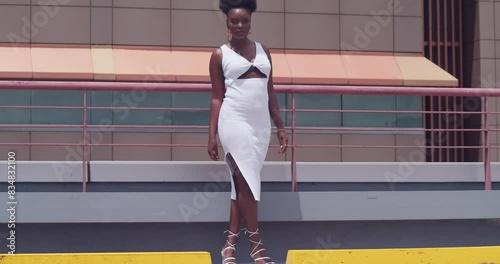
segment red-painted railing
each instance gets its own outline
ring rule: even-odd
[[[392,113],[405,114],[446,113],[435,111],[347,110],[303,109],[296,109],[296,94],[335,94],[429,96],[463,96],[484,98],[482,111],[472,112],[456,112],[452,113],[479,114],[484,116],[484,125],[489,123],[488,116],[498,112],[489,112],[487,97],[500,97],[500,89],[490,88],[451,88],[429,87],[383,87],[349,86],[297,85],[275,85],[276,93],[286,93],[291,95],[291,108],[281,110],[291,112],[292,123],[287,129],[291,138],[291,157],[292,191],[297,191],[297,173],[296,169],[298,148],[421,148],[425,146],[395,145],[397,146],[377,145],[317,145],[299,144],[296,137],[297,131],[338,131],[361,132],[423,132],[429,130],[424,128],[405,128],[327,127],[298,127],[296,121],[297,112],[332,112],[355,113]],[[178,108],[144,107],[137,108],[121,107],[93,107],[87,106],[87,91],[117,91],[142,92],[146,91],[165,92],[210,92],[212,87],[208,84],[171,83],[93,82],[38,81],[0,81],[0,90],[71,90],[83,91],[83,106],[0,106],[0,109],[74,109],[83,110],[83,123],[79,125],[38,125],[16,124],[0,124],[0,128],[20,129],[33,128],[65,128],[80,129],[82,133],[82,144],[54,143],[26,143],[8,142],[0,143],[1,146],[83,146],[83,191],[86,191],[87,173],[87,148],[94,146],[131,146],[154,147],[205,147],[205,144],[123,144],[109,143],[93,144],[88,141],[88,130],[103,127],[99,125],[93,125],[87,124],[87,110],[155,110],[178,111],[209,111],[205,108]],[[487,124],[478,129],[466,129],[440,128],[439,131],[480,131],[484,136],[484,144],[477,146],[440,146],[440,148],[460,148],[464,149],[473,148],[484,150],[485,182],[485,190],[491,190],[490,149],[498,147],[490,144],[489,133],[499,131],[500,129],[490,129]],[[106,129],[121,128],[201,129],[205,129],[209,126],[135,125],[106,125]],[[434,127],[431,131],[437,131]]]

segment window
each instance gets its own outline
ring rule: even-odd
[[[210,106],[210,93],[156,92],[141,93],[123,92],[91,91],[88,95],[88,106],[101,107],[121,107],[125,109],[107,110],[88,110],[88,124],[143,125],[208,125],[209,117],[209,111],[176,111],[154,110],[132,110],[143,107],[203,108],[207,110]],[[413,96],[380,96],[296,94],[296,109],[395,110],[422,110],[421,97]],[[372,113],[347,113],[333,112],[323,113],[297,112],[296,121],[296,126],[317,127],[422,127],[422,116],[418,114]],[[71,106],[81,106],[83,102],[83,93],[79,91],[0,91],[0,104],[4,105]],[[26,110],[12,109],[1,109],[0,122],[5,123],[42,124],[81,124],[83,120],[82,110],[65,110],[39,109]],[[278,94],[277,98],[281,109],[291,109],[291,95]],[[282,112],[282,117],[287,126],[291,125],[291,112]]]

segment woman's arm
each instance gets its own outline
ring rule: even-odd
[[[278,130],[277,133],[278,137],[281,147],[280,153],[284,153],[287,147],[287,142],[288,142],[285,129],[284,122],[282,121],[278,103],[275,92],[274,88],[273,77],[273,70],[272,61],[269,49],[262,45],[262,46],[266,53],[271,64],[271,70],[269,76],[268,87],[269,105],[269,109],[270,115],[272,119]]]
[[[281,118],[278,102],[275,93],[274,89],[273,76],[273,72],[272,61],[269,50],[268,48],[262,45],[266,53],[271,64],[271,69],[268,84],[269,107],[269,111],[272,119],[274,123],[278,129],[282,129],[284,128],[284,124]]]
[[[212,93],[210,109],[209,134],[208,153],[212,160],[219,160],[218,149],[216,137],[218,128],[218,118],[224,95],[224,77],[222,69],[222,51],[218,49],[214,51],[211,57],[209,66],[209,70],[212,86]]]

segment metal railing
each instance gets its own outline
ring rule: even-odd
[[[437,111],[357,110],[296,109],[296,94],[337,94],[376,95],[429,96],[456,96],[479,97],[484,99],[482,111],[468,112],[459,112],[455,111],[452,113],[477,114],[484,115],[484,126],[478,129],[439,128],[440,131],[478,131],[484,134],[484,142],[479,146],[440,146],[440,148],[475,148],[484,150],[485,191],[492,189],[490,150],[499,147],[490,145],[489,133],[500,131],[500,129],[490,128],[488,124],[489,120],[488,116],[500,112],[489,112],[488,97],[500,97],[500,89],[488,88],[451,88],[429,87],[383,87],[349,86],[297,85],[275,85],[276,93],[285,93],[291,95],[291,109],[280,109],[291,114],[291,126],[285,127],[291,137],[291,159],[292,191],[297,191],[297,149],[304,148],[421,148],[426,146],[392,145],[322,145],[299,144],[296,136],[298,131],[343,131],[366,132],[424,132],[430,130],[425,128],[407,128],[393,127],[389,128],[371,127],[297,127],[296,117],[298,112],[386,113],[409,114],[432,114],[451,113]],[[0,81],[0,90],[70,90],[83,92],[83,106],[0,106],[0,109],[38,109],[83,110],[83,123],[79,125],[54,125],[0,124],[0,128],[18,129],[37,128],[66,129],[79,129],[82,133],[82,144],[61,143],[3,142],[0,146],[79,146],[83,148],[82,160],[83,164],[83,191],[86,192],[87,175],[88,147],[107,146],[168,147],[206,147],[206,144],[128,144],[106,143],[96,144],[89,142],[88,132],[104,126],[88,124],[87,110],[117,110],[121,109],[138,110],[195,111],[208,111],[208,108],[184,108],[142,107],[138,108],[118,107],[99,107],[87,106],[88,91],[112,91],[145,92],[149,91],[162,92],[211,92],[211,84],[173,83],[92,82],[40,81]],[[106,125],[106,129],[133,128],[190,129],[200,130],[208,128],[208,124],[204,126],[146,125]],[[279,147],[274,145],[270,147]],[[432,131],[436,131],[435,127]]]

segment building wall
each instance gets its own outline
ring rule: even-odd
[[[227,41],[225,17],[218,9],[218,0],[150,0],[146,1],[112,0],[2,0],[0,4],[0,43],[65,44],[216,47]],[[358,50],[365,51],[422,53],[422,1],[408,0],[316,0],[312,1],[294,0],[260,0],[252,21],[252,38],[274,49],[341,50]],[[205,148],[168,148],[94,147],[91,152],[91,159],[142,160],[208,160]],[[411,151],[422,151],[418,149],[372,149],[348,148],[342,149],[308,148],[298,151],[298,160],[307,161],[399,161],[407,158]],[[354,145],[358,144],[417,145],[423,140],[423,135],[362,134],[340,133],[334,134],[298,134],[298,144],[331,144]],[[102,143],[206,143],[206,133],[102,133]],[[1,132],[0,141],[9,141],[13,138],[28,142],[50,142],[55,140],[76,143],[81,141],[81,135],[74,132]],[[21,156],[34,160],[65,159],[74,147],[46,147],[35,146],[16,148]],[[386,123],[387,117],[358,115],[343,119],[355,121],[353,126],[363,126],[370,122],[378,121],[367,126],[398,126]],[[377,103],[377,98],[352,97],[361,109],[372,102]],[[276,148],[271,148],[267,160],[291,159],[290,152],[285,157],[276,155]],[[44,117],[52,114],[46,113],[37,119],[48,121]],[[316,117],[303,117],[310,120],[321,120]],[[42,99],[42,104],[51,100],[49,97]],[[143,114],[140,118],[151,118]],[[60,116],[59,121],[68,119]],[[328,104],[320,108],[330,108]]]
[[[476,88],[500,88],[500,1],[495,1],[465,0],[464,5],[464,86]],[[500,116],[496,114],[491,114],[488,119],[488,124],[491,129],[499,129]],[[495,112],[499,110],[500,103],[498,98],[488,98],[488,104],[489,112]],[[499,133],[492,131],[489,138],[491,144],[495,146],[499,146]],[[476,120],[469,118],[463,121],[470,123],[471,126],[478,125],[484,126],[485,122],[484,118]],[[499,160],[499,149],[491,149],[491,158],[494,162]],[[473,105],[481,106],[477,101],[469,99],[470,111],[476,111],[479,109]],[[484,133],[480,137],[482,142],[484,142]],[[484,154],[481,150],[480,155],[484,159]],[[481,103],[484,105],[484,98]]]
[[[358,135],[350,134],[297,134],[297,143],[304,145],[359,145],[412,146],[412,148],[347,148],[341,149],[337,147],[331,148],[298,148],[297,153],[297,161],[321,162],[325,161],[340,162],[375,162],[381,161],[388,162],[395,161],[399,162],[406,161],[418,162],[423,160],[411,160],[411,157],[424,157],[425,150],[420,147],[423,143],[423,136],[417,135],[376,135],[362,134]],[[204,161],[209,160],[205,147],[145,147],[123,146],[95,146],[90,148],[90,160],[118,160],[187,161]],[[90,133],[93,144],[206,144],[208,140],[206,133],[143,133],[117,132],[113,133],[99,132]],[[82,147],[74,146],[0,146],[0,152],[5,153],[12,150],[16,152],[17,160],[29,160],[48,161],[53,160],[72,161],[81,160],[83,155]],[[0,132],[0,143],[55,143],[82,144],[82,133],[78,132]],[[277,140],[273,134],[270,142],[273,146],[269,149],[267,161],[290,161],[292,156],[290,148],[285,155],[278,155]],[[223,152],[219,143],[219,152],[221,156]]]
[[[139,45],[169,46],[217,47],[226,41],[225,17],[218,9],[218,0],[155,0],[141,1],[119,0],[2,0],[0,4],[0,15],[3,21],[0,30],[0,43],[37,43]],[[410,0],[316,0],[312,1],[292,0],[260,0],[258,4],[258,11],[253,15],[252,26],[253,38],[273,48],[280,49],[296,49],[359,50],[401,52],[422,52],[422,2]]]

